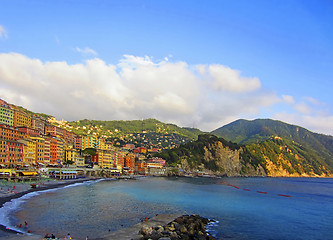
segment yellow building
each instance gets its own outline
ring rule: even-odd
[[[44,151],[45,139],[40,137],[31,137],[30,139],[35,142],[35,159],[36,163],[43,164],[45,164],[44,159]]]
[[[103,150],[108,150],[106,149],[105,140],[100,138],[98,141],[98,149]]]
[[[102,168],[108,168],[108,169],[112,168],[114,164],[113,157],[113,153],[109,152],[111,151],[103,150],[97,150],[98,158],[98,165]]]
[[[82,138],[82,148],[83,150],[87,148],[93,148],[97,149],[98,145],[98,141],[97,136],[93,135],[83,135]]]
[[[66,162],[73,162],[73,165],[77,165],[81,166],[82,164],[82,159],[80,158],[80,154],[79,150],[71,149],[66,149],[65,151],[66,159],[65,157]],[[84,158],[83,161],[84,163]]]
[[[4,139],[0,139],[0,161],[1,167],[2,167],[6,166],[4,164],[6,161],[6,141]]]
[[[107,141],[105,143],[105,150],[110,151],[114,151],[115,149],[115,148],[111,142]]]
[[[17,107],[14,108],[13,121],[13,126],[16,127],[27,127],[31,128],[32,127],[31,122],[31,116],[29,114],[25,113],[17,108]]]
[[[4,124],[6,125],[13,126],[13,119],[14,113],[13,111],[8,104],[2,104],[2,106],[0,101],[0,124]]]
[[[58,139],[57,137],[57,162],[63,164],[63,163],[65,159],[65,147],[64,140],[62,139]]]
[[[28,139],[20,140],[17,141],[23,143],[23,163],[26,167],[26,165],[32,166],[36,161],[35,159],[36,153],[36,142],[31,140],[31,139],[26,138]]]
[[[75,163],[75,165],[81,167],[85,166],[85,158],[80,156],[79,154],[76,158]]]

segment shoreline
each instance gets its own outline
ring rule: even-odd
[[[1,193],[0,198],[0,208],[2,208],[5,203],[9,202],[14,199],[17,199],[29,193],[58,188],[78,183],[82,183],[87,181],[91,181],[101,179],[99,178],[79,178],[81,179],[58,180],[50,181],[40,185],[38,188],[31,188],[30,185],[32,182],[21,183],[17,183],[9,182],[9,186],[12,187],[18,185],[20,186],[15,189],[16,193],[12,193],[12,191],[5,193]],[[42,236],[24,234],[13,229],[8,229],[5,225],[0,224],[0,230],[5,236],[0,236],[0,239],[7,239],[13,237],[18,237],[18,235],[23,237],[27,237],[27,239],[34,239],[38,236],[37,240]]]

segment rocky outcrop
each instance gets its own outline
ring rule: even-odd
[[[177,218],[171,222],[164,226],[157,226],[153,227],[143,226],[138,234],[142,234],[141,240],[150,239],[154,240],[157,239],[171,240],[180,239],[192,239],[197,240],[216,239],[210,235],[206,230],[206,225],[213,221],[206,218],[201,217],[198,215],[184,215]]]
[[[228,147],[223,146],[222,142],[218,141],[213,144],[209,145],[208,147],[204,146],[204,160],[209,163],[209,162],[214,161],[217,167],[217,172],[220,174],[224,174],[228,176],[239,176],[242,168],[242,165],[240,161],[239,154],[241,150],[241,149],[232,150]]]

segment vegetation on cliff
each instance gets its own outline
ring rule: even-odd
[[[212,132],[215,135],[240,144],[251,145],[252,150],[256,147],[261,148],[257,151],[270,151],[265,146],[270,145],[274,150],[273,145],[277,144],[276,142],[272,142],[271,138],[277,136],[284,140],[284,145],[287,145],[289,149],[302,158],[304,162],[313,165],[314,171],[318,173],[321,172],[319,165],[322,165],[327,168],[332,172],[333,170],[333,136],[329,136],[321,134],[314,133],[304,128],[279,121],[268,119],[258,119],[253,121],[243,120],[238,120],[222,127]],[[291,161],[289,154],[285,156]],[[278,156],[272,156],[274,160]],[[280,155],[284,153],[277,153]],[[258,145],[252,145],[256,143]]]
[[[305,147],[300,144],[290,140],[279,137],[272,137],[267,140],[259,143],[254,143],[246,145],[246,148],[253,158],[258,160],[265,169],[266,173],[270,176],[329,176],[331,173],[329,166],[317,154],[315,150],[305,148]]]
[[[237,144],[215,136],[210,134],[198,135],[198,140],[186,143],[178,147],[156,154],[156,156],[166,159],[168,164],[172,166],[181,164],[184,170],[208,170],[222,175],[235,176],[244,174],[245,175],[264,175],[266,174],[262,171],[257,172],[260,167],[260,162],[253,158],[246,148],[244,148]]]
[[[247,176],[261,176],[265,175],[272,176],[330,176],[331,172],[328,165],[320,158],[316,155],[315,151],[305,150],[303,146],[297,143],[287,139],[283,139],[279,137],[272,137],[259,143],[254,143],[246,145],[240,145],[212,135],[207,134],[205,135],[199,135],[198,140],[186,143],[177,148],[169,149],[156,155],[165,159],[170,166],[181,165],[183,169],[191,171],[196,170],[210,171],[221,175],[236,176],[246,175]]]

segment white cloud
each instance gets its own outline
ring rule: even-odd
[[[1,25],[0,26],[0,38],[7,38],[8,37],[6,29]]]
[[[309,107],[306,103],[300,102],[302,103],[298,103],[294,105],[295,108],[299,113],[308,115],[311,114],[312,110],[310,106]]]
[[[234,92],[238,93],[243,92],[250,92],[259,89],[261,86],[261,81],[257,78],[249,78],[241,77],[239,71],[230,68],[222,65],[216,64],[211,65],[207,66],[200,65],[197,69],[200,74],[206,74],[206,76],[211,78],[212,82],[212,85],[215,90],[220,90],[230,92]]]
[[[296,113],[290,113],[282,112],[274,115],[273,118],[276,119],[287,122],[288,123],[297,125],[309,129],[309,130],[317,133],[321,133],[328,134],[333,136],[333,115],[324,115],[320,114],[310,115],[304,115]]]
[[[75,48],[74,49],[74,50],[82,54],[87,55],[92,55],[97,56],[98,54],[96,51],[88,47],[82,48],[77,47]]]
[[[156,118],[161,121],[174,123],[183,126],[195,126],[205,131],[210,131],[239,118],[256,118],[276,104],[286,104],[293,107],[297,104],[292,96],[278,96],[273,92],[261,88],[259,79],[239,76],[239,71],[218,64],[192,66],[184,62],[175,62],[165,61],[155,62],[152,57],[141,57],[126,55],[116,65],[108,64],[98,58],[88,60],[84,63],[71,65],[66,62],[43,62],[37,59],[32,59],[17,53],[0,54],[0,96],[9,102],[23,106],[33,111],[55,115],[59,119],[76,120],[85,118],[107,120],[125,120],[149,118]],[[306,123],[312,126],[317,122],[310,119]],[[323,114],[312,109],[311,114]],[[307,116],[310,112],[303,111],[302,115]],[[324,126],[324,121],[316,121]],[[286,115],[280,115],[288,120]],[[331,118],[323,117],[327,120]]]
[[[290,104],[294,104],[295,102],[294,98],[292,96],[288,95],[282,95],[282,102],[289,103]]]

